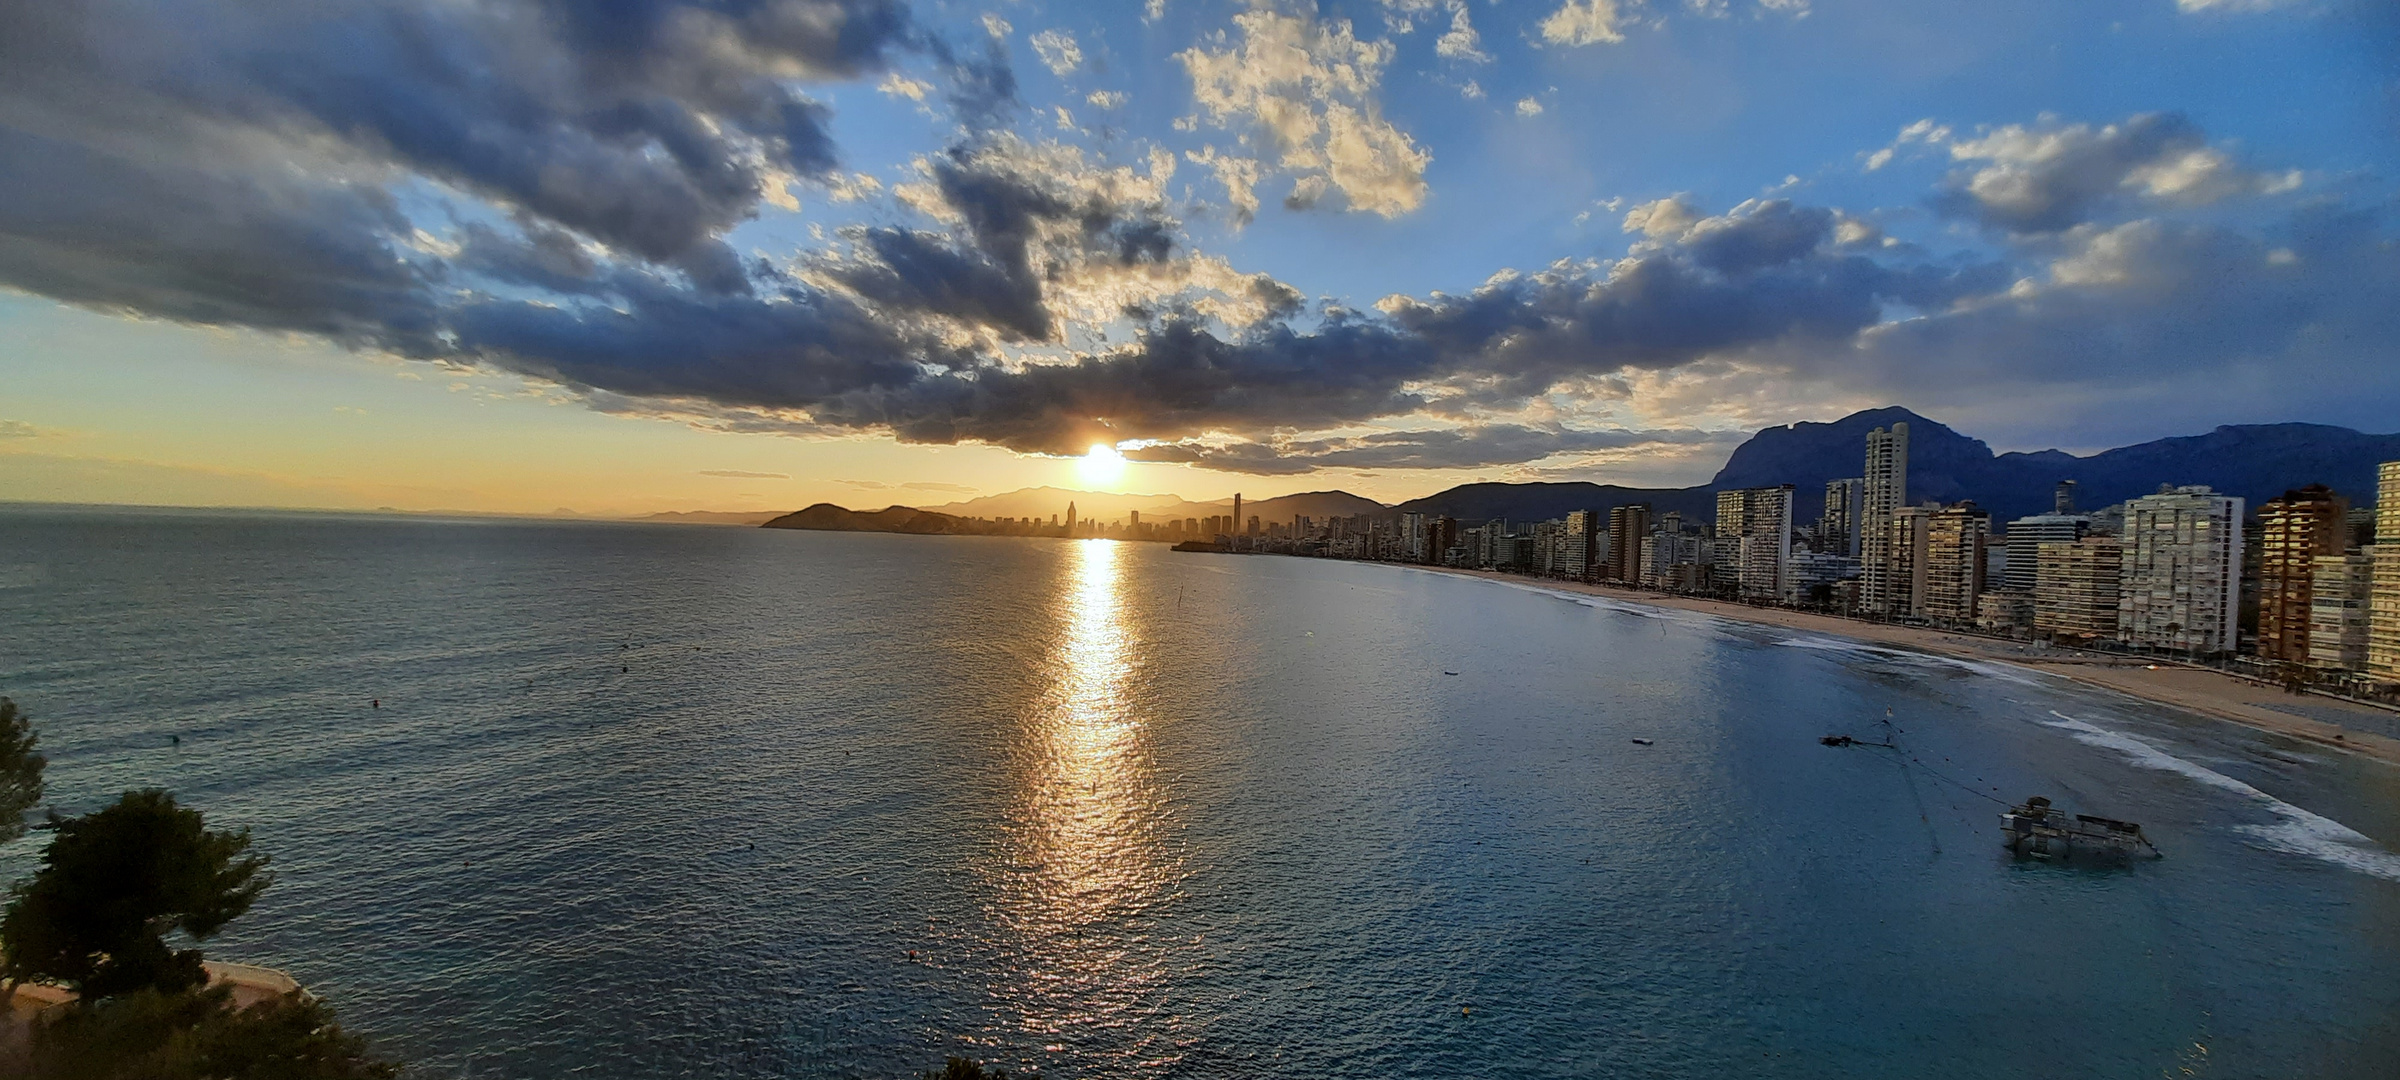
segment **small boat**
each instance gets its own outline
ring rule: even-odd
[[[1649,746],[1654,745],[1654,740],[1647,738],[1634,737],[1631,741],[1634,745]]]
[[[2145,847],[2154,855],[2161,854],[2143,833],[2139,824],[2086,814],[2069,814],[2055,807],[2047,797],[2033,796],[2001,815],[2005,848],[2014,853],[2038,858],[2069,857],[2079,853],[2090,855],[2130,855]]]

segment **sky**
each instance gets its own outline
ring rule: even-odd
[[[0,0],[0,500],[604,514],[938,503],[1044,484],[1216,498],[1338,488],[1393,502],[1472,480],[1581,480],[1658,487],[1704,482],[1749,431],[1898,403],[2007,450],[2093,450],[2229,424],[2301,421],[2400,430],[2400,7],[2371,0],[1372,0],[1350,3],[901,3],[896,0]]]

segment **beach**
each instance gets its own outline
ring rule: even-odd
[[[2352,753],[2400,767],[2400,740],[2358,728],[2389,724],[2392,711],[2325,695],[2294,696],[2277,687],[2225,672],[2158,659],[2093,652],[1940,630],[1654,592],[1642,589],[1446,567],[1416,568],[1599,596],[1621,602],[1702,613],[1741,621],[1852,639],[1874,644],[1980,661],[2012,664],[2159,704]],[[2358,718],[2350,727],[2283,710],[2294,703],[2304,703],[2311,713]]]

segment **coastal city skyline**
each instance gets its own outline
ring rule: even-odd
[[[784,25],[769,6],[630,5],[622,19],[361,3],[291,25],[223,17],[199,34],[152,16],[110,20],[111,49],[84,47],[99,7],[72,3],[14,33],[0,103],[13,191],[0,277],[0,499],[624,515],[677,510],[771,510],[899,492],[915,504],[1050,484],[1216,497],[1342,488],[1389,503],[1466,481],[1583,480],[1660,488],[1700,482],[1749,431],[1898,402],[2012,450],[2090,451],[2228,424],[2312,421],[2373,430],[2400,389],[2381,352],[2400,293],[2388,208],[2400,158],[2390,107],[2391,13],[2354,2],[1956,5],[1432,1],[920,9],[846,0]],[[404,56],[373,45],[392,26],[453,51]],[[1086,484],[1093,445],[1126,460],[1118,484]],[[504,58],[502,80],[467,94],[458,79]]]

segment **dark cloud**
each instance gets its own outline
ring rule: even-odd
[[[2203,204],[2239,194],[2279,189],[2299,182],[2296,176],[2272,176],[2251,170],[2209,144],[2204,133],[2181,113],[2152,113],[2102,127],[2046,121],[2033,126],[2007,126],[1950,144],[1953,158],[1973,164],[1950,173],[1935,203],[1945,210],[2014,233],[2054,233],[2093,219],[2099,209],[2135,197],[2175,204]]]
[[[1466,428],[1377,433],[1349,438],[1220,444],[1193,441],[1127,449],[1125,456],[1138,461],[1193,464],[1217,470],[1264,475],[1293,475],[1333,468],[1464,469],[1535,461],[1554,455],[1648,446],[1712,444],[1727,441],[1725,434],[1691,430],[1640,431],[1636,430],[1594,431],[1497,424]]]
[[[1500,277],[1467,294],[1389,298],[1373,312],[1304,307],[1293,287],[1191,254],[1166,206],[1164,166],[1144,176],[990,129],[1018,109],[1003,54],[954,52],[884,0],[440,4],[0,0],[0,284],[97,309],[200,324],[299,332],[407,356],[520,371],[586,392],[597,409],[675,416],[736,430],[887,434],[914,443],[982,442],[1026,452],[1073,454],[1100,440],[1156,440],[1139,455],[1246,472],[1487,467],[1666,436],[1493,422],[1560,388],[1746,363],[1748,373],[1937,399],[2106,381],[2161,388],[2180,371],[2293,374],[2296,386],[2364,376],[2400,340],[2400,270],[2383,219],[2326,209],[2290,219],[2281,232],[2100,218],[2111,206],[2193,204],[2284,184],[2234,164],[2177,117],[2140,117],[2110,128],[2001,129],[1953,146],[1965,166],[1946,190],[2008,238],[1986,257],[1950,259],[1837,238],[1838,213],[1773,199],[1708,217],[1685,204],[1648,216],[1628,257]],[[779,177],[831,168],[823,108],[794,86],[873,72],[907,49],[934,59],[969,130],[909,191],[923,219],[844,231],[840,244],[778,264],[737,254],[722,240]],[[1428,414],[1456,426],[1343,439],[1310,434]],[[1065,320],[1078,315],[1122,344],[1071,347]]]
[[[2085,226],[2060,238],[2064,250],[2049,271],[2012,292],[1930,317],[1893,324],[1837,352],[1785,358],[1804,377],[1883,387],[1896,398],[2003,421],[2030,439],[2087,447],[2100,429],[2152,437],[2211,426],[2229,417],[2308,418],[2381,432],[2396,428],[2391,403],[2400,399],[2400,370],[2389,350],[2400,337],[2400,252],[2387,214],[2319,203],[2260,230],[2147,218],[2109,226]]]

